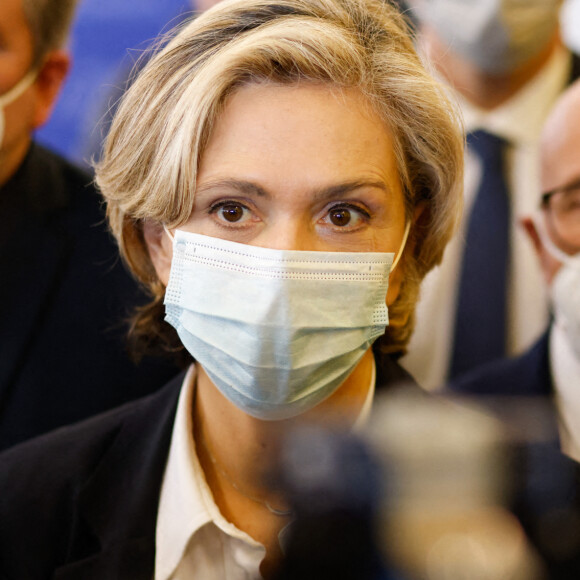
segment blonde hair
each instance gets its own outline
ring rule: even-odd
[[[63,47],[67,40],[78,0],[22,0],[23,10],[31,31],[33,42],[33,65],[38,65],[48,52]]]
[[[362,93],[392,133],[399,174],[405,193],[408,218],[420,203],[426,207],[409,235],[412,254],[404,256],[405,279],[395,304],[390,307],[391,323],[381,343],[383,351],[403,352],[411,334],[420,281],[439,262],[458,221],[462,206],[462,133],[455,107],[450,103],[443,89],[426,71],[414,49],[407,23],[397,10],[381,0],[226,0],[186,25],[145,66],[121,102],[105,144],[104,157],[96,169],[96,180],[108,203],[108,217],[122,254],[136,276],[152,292],[153,302],[136,315],[132,332],[144,343],[163,343],[175,349],[177,337],[163,320],[164,287],[156,276],[142,233],[145,219],[178,228],[189,218],[193,210],[198,165],[214,125],[228,97],[240,87],[253,82],[291,83],[302,82],[325,83],[338,88],[356,88]]]

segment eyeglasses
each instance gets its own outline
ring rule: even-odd
[[[544,193],[541,198],[541,208],[547,211],[547,218],[556,235],[567,245],[572,249],[580,252],[580,178],[570,184]]]

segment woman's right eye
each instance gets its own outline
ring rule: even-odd
[[[230,201],[215,203],[210,209],[210,213],[218,216],[218,220],[233,224],[245,222],[251,217],[251,213],[249,209],[241,203]]]
[[[239,205],[230,204],[222,206],[220,210],[221,215],[226,221],[231,222],[236,222],[240,221],[243,217],[244,213],[244,208]]]

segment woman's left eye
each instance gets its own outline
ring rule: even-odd
[[[361,222],[370,217],[370,215],[366,211],[359,207],[351,205],[338,205],[329,209],[324,219],[328,223],[339,228],[354,227],[358,226]]]

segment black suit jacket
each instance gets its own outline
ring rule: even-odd
[[[549,331],[546,331],[538,341],[527,351],[518,357],[502,359],[484,365],[451,382],[449,388],[454,392],[471,395],[498,396],[550,396],[553,390],[553,385],[549,360]]]
[[[91,183],[91,177],[56,155],[37,145],[33,146],[15,175],[0,188],[0,433],[0,449],[62,425],[77,421],[152,392],[179,371],[173,365],[149,359],[138,367],[130,361],[125,348],[126,318],[132,307],[144,297],[120,261],[116,245],[107,230],[101,199]]]
[[[463,395],[475,396],[495,414],[514,430],[525,440],[533,439],[541,433],[544,441],[555,450],[560,450],[560,440],[558,426],[558,413],[552,397],[554,387],[550,365],[549,346],[549,328],[530,349],[518,357],[501,359],[493,361],[471,371],[451,382],[448,386],[449,391]],[[524,408],[517,400],[523,397],[536,399],[540,404]],[[525,408],[529,420],[522,423],[522,410]],[[535,433],[529,432],[530,425],[534,425]]]
[[[183,375],[179,375],[157,393],[76,425],[64,428],[13,448],[0,455],[0,576],[3,580],[36,580],[52,578],[64,580],[152,580],[154,570],[156,518],[162,479],[169,450],[172,429]],[[383,390],[397,383],[413,381],[392,359],[386,358],[379,368],[377,388]]]

